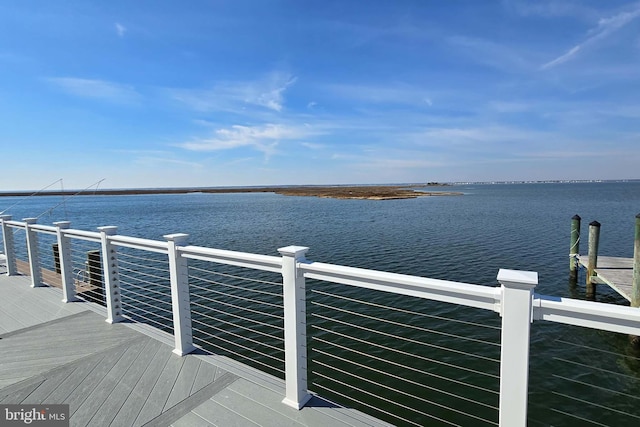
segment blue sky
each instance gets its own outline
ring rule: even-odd
[[[104,178],[101,188],[305,184],[392,183],[442,181],[577,179],[640,179],[640,2],[551,0],[529,1],[240,1],[0,1],[0,141],[2,148],[0,190],[38,189],[62,177],[66,188],[84,188]]]

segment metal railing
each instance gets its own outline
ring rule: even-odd
[[[575,414],[560,405],[542,410],[536,407],[538,377],[529,382],[530,356],[538,356],[535,344],[530,350],[530,333],[539,334],[538,326],[550,322],[640,337],[640,310],[632,308],[535,294],[537,273],[500,269],[497,288],[308,261],[305,257],[308,248],[293,246],[278,249],[280,257],[189,246],[185,234],[166,235],[166,242],[116,235],[116,227],[101,227],[97,233],[70,229],[68,222],[55,223],[53,227],[37,225],[32,221],[17,222],[4,215],[0,219],[8,275],[19,273],[14,267],[16,259],[15,229],[23,230],[30,272],[41,270],[37,235],[56,236],[64,302],[86,297],[86,290],[77,283],[88,283],[92,274],[99,278],[90,283],[100,290],[110,323],[126,319],[146,323],[174,334],[176,354],[184,355],[199,347],[249,364],[285,380],[284,404],[301,409],[315,392],[402,425],[484,425],[521,426],[563,420],[607,426],[607,419],[632,423],[640,419],[637,402],[640,356],[594,348],[568,337],[552,337],[555,344],[573,349],[546,361],[563,367],[553,373],[552,384],[565,384],[548,391],[558,398],[583,404],[590,409]],[[624,373],[571,357],[576,350],[630,360],[635,367]],[[42,285],[42,274],[31,278],[33,287]],[[95,270],[96,258],[88,258],[88,252],[99,255],[99,274]],[[605,395],[601,400],[585,397],[582,392]],[[462,325],[467,333],[457,332]]]

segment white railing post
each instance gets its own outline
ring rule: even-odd
[[[70,227],[70,221],[60,221],[53,223],[56,228],[56,232],[58,248],[58,254],[63,294],[63,303],[72,302],[78,300],[75,295],[75,288],[73,279],[71,257],[71,243],[70,238],[64,235],[64,230]]]
[[[534,272],[500,269],[497,278],[501,285],[502,295],[501,305],[502,327],[500,377],[499,422],[500,427],[523,427],[527,425],[527,408],[529,361],[530,329],[533,313],[532,301],[534,288],[538,283],[538,274]]]
[[[177,247],[186,245],[189,235],[187,234],[178,233],[163,236],[168,242],[169,271],[171,288],[172,309],[175,344],[174,353],[181,356],[185,355],[196,349],[193,345],[190,300],[188,276],[188,263],[187,258],[181,256]]]
[[[290,246],[277,249],[283,258],[282,270],[283,282],[285,359],[285,378],[286,394],[283,403],[299,410],[312,398],[308,391],[307,382],[307,346],[306,323],[306,298],[305,279],[302,273],[298,271],[297,264],[305,260],[305,254],[309,248],[297,246]]]
[[[117,230],[117,226],[106,226],[102,227],[98,227],[101,237],[101,247],[104,293],[106,301],[107,311],[107,317],[106,322],[111,323],[116,323],[123,320],[121,304],[121,295],[119,286],[117,253],[114,245],[110,242],[109,237],[116,234]]]
[[[13,229],[6,224],[6,220],[7,221],[11,220],[12,216],[10,215],[0,215],[0,223],[2,227],[3,241],[4,249],[4,253],[6,261],[6,265],[7,269],[6,275],[11,276],[17,274],[17,270],[15,254],[14,239]]]
[[[37,218],[26,218],[22,220],[25,222],[26,240],[31,278],[31,287],[39,287],[43,286],[38,249],[38,239],[37,232],[30,227],[31,224],[35,224],[37,222]]]

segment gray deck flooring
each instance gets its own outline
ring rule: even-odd
[[[75,426],[128,426],[132,425],[177,426],[382,426],[387,424],[349,408],[340,407],[316,397],[300,412],[281,403],[284,393],[283,381],[224,357],[198,351],[182,357],[172,354],[172,336],[146,325],[129,323],[107,324],[102,307],[87,302],[62,303],[61,290],[47,287],[31,288],[29,278],[0,276],[0,403],[50,404],[65,403],[70,405],[70,425]]]
[[[629,258],[602,256],[598,256],[596,269],[597,279],[600,283],[608,285],[626,299],[631,302],[632,285],[633,281],[633,258]],[[578,255],[579,264],[588,269],[588,255]]]

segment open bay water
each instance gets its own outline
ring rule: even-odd
[[[568,285],[568,258],[571,216],[578,213],[582,218],[581,252],[586,254],[588,223],[597,219],[601,224],[600,254],[632,258],[635,215],[640,212],[640,182],[466,185],[445,188],[465,195],[382,201],[325,199],[260,193],[108,196],[76,196],[61,204],[62,196],[30,197],[6,212],[16,219],[38,216],[41,225],[68,218],[73,228],[93,230],[98,226],[117,225],[119,234],[162,240],[164,234],[189,233],[190,244],[277,256],[278,247],[292,245],[309,246],[309,260],[497,287],[496,275],[500,268],[536,271],[540,275],[536,293],[584,299],[584,274],[575,289]],[[490,425],[495,419],[497,379],[476,372],[496,374],[498,365],[491,360],[499,357],[499,331],[476,325],[499,326],[499,317],[495,313],[384,295],[359,289],[311,283],[310,288],[321,291],[310,295],[310,337],[320,340],[311,344],[310,381],[313,389],[338,401],[359,406],[358,400],[392,412],[391,405],[366,393],[378,393],[365,382],[339,374],[329,374],[326,365],[345,368],[343,358],[358,362],[346,371],[364,373],[366,365],[387,373],[396,367],[323,343],[331,338],[343,347],[377,355],[385,353],[374,345],[388,345],[419,357],[392,354],[392,363],[410,364],[439,376],[414,377],[430,388],[391,379],[374,370],[365,375],[394,389],[394,399],[413,409],[400,410],[401,420],[380,412],[372,414],[398,424],[439,425]],[[626,336],[538,321],[532,324],[529,425],[630,425],[640,420],[640,363]],[[346,328],[340,321],[354,321],[347,313],[322,308],[326,305],[388,319],[437,332],[438,336],[420,329],[401,331],[392,324],[381,328],[404,337],[409,341],[390,340],[367,330],[373,327],[365,317],[360,329]],[[345,298],[365,300],[435,316],[426,320],[411,314],[366,307]],[[626,301],[606,286],[598,286],[596,301],[627,305]],[[334,330],[374,344],[345,341],[325,330]],[[413,339],[456,350],[452,352],[413,344]],[[0,212],[21,199],[0,198]],[[469,342],[443,334],[477,338],[488,345]],[[428,359],[444,361],[447,365],[433,365]],[[461,320],[470,324],[442,320],[438,317]],[[472,388],[446,379],[471,383]],[[433,390],[443,390],[453,395],[443,395]]]

